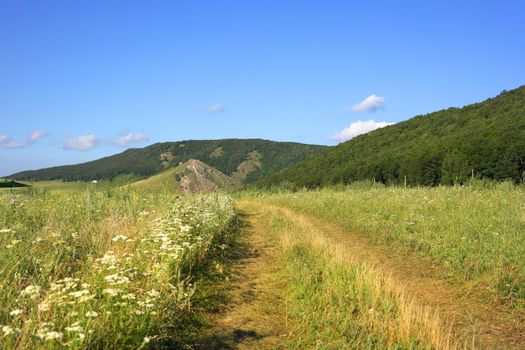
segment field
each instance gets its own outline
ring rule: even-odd
[[[257,199],[281,206],[327,221],[339,224],[347,230],[361,235],[374,244],[388,245],[389,249],[415,253],[436,260],[444,270],[465,280],[472,281],[496,296],[502,301],[522,308],[525,300],[525,234],[525,190],[507,183],[485,188],[478,186],[422,188],[375,187],[361,184],[341,190],[333,189],[272,195],[262,193]]]
[[[229,197],[216,194],[179,197],[162,193],[151,194],[115,190],[103,192],[76,192],[52,191],[34,195],[4,195],[0,197],[0,243],[3,248],[0,253],[0,320],[2,335],[1,347],[6,349],[101,348],[136,348],[144,344],[169,342],[181,338],[185,330],[181,324],[189,312],[193,295],[200,292],[194,278],[201,265],[214,258],[224,247],[223,237],[234,217],[233,204]]]
[[[269,231],[279,252],[282,277],[287,280],[281,296],[285,301],[291,333],[286,348],[375,348],[431,348],[444,349],[467,348],[523,348],[523,335],[525,275],[524,253],[525,247],[525,192],[523,188],[507,183],[496,184],[476,181],[468,186],[425,188],[386,187],[367,183],[311,191],[287,192],[248,192],[241,195],[241,207],[257,216],[262,227],[258,232]]]
[[[108,190],[113,188],[120,183],[108,181],[101,181],[95,184],[95,183],[79,181],[72,181],[68,182],[57,180],[52,180],[48,181],[38,181],[34,182],[24,181],[22,183],[30,185],[30,187],[16,188],[12,190],[9,188],[0,188],[0,193],[7,193],[11,192],[19,194],[35,193],[39,193],[58,190],[70,192],[76,192],[90,190]]]
[[[523,348],[525,309],[525,190],[520,186],[479,182],[467,186],[424,188],[387,187],[366,183],[307,191],[247,190],[231,194],[179,194],[161,191],[140,191],[127,188],[88,188],[1,192],[0,197],[0,244],[6,247],[0,253],[0,301],[1,349],[171,348],[176,349],[444,349]]]

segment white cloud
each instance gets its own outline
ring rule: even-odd
[[[0,144],[3,144],[4,147],[12,149],[23,148],[27,147],[41,138],[48,135],[47,131],[41,130],[36,130],[32,131],[28,139],[24,142],[13,140],[8,136],[6,135],[0,135]]]
[[[224,104],[213,104],[204,109],[205,112],[210,113],[217,113],[222,112],[226,109],[225,108]]]
[[[149,138],[146,134],[142,133],[135,134],[131,133],[127,133],[120,136],[116,139],[109,142],[110,144],[118,146],[126,146],[130,144],[138,142],[147,141],[149,140]]]
[[[373,120],[366,121],[359,121],[351,123],[348,127],[339,132],[332,136],[332,139],[342,142],[349,140],[359,135],[364,134],[369,132],[386,126],[392,125],[395,123],[381,122],[377,122]]]
[[[44,130],[34,130],[33,132],[32,130],[30,137],[30,141],[33,142],[39,139],[48,135],[48,132]]]
[[[384,110],[384,101],[385,101],[384,97],[378,96],[372,94],[359,103],[354,105],[351,107],[345,107],[345,111],[358,112],[371,112],[375,113],[379,110]]]
[[[85,151],[89,150],[93,148],[97,145],[98,141],[96,136],[92,134],[88,135],[84,135],[76,138],[66,140],[63,144],[60,145],[61,148],[69,150]]]
[[[26,143],[22,142],[14,141],[12,141],[8,143],[4,146],[11,149],[22,148],[26,147],[27,145]]]

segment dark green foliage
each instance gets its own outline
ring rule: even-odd
[[[457,150],[455,150],[446,154],[443,160],[441,168],[441,183],[448,185],[457,185],[462,184],[467,180],[470,169],[468,158],[462,153]]]
[[[229,175],[236,171],[239,164],[248,158],[248,153],[256,151],[260,154],[261,168],[249,174],[245,182],[252,182],[263,176],[269,175],[288,166],[315,155],[328,147],[287,142],[279,142],[256,139],[223,139],[221,140],[194,140],[175,142],[158,143],[144,148],[136,149],[129,149],[119,154],[76,165],[62,166],[22,172],[14,174],[10,177],[20,180],[52,180],[61,179],[65,181],[90,181],[94,179],[103,180],[122,178],[124,174],[132,174],[137,177],[147,177],[162,171],[167,167],[177,165],[190,159],[197,159]],[[221,146],[224,153],[220,156],[212,157],[212,152]]]
[[[362,135],[331,149],[323,154],[302,162],[259,181],[258,185],[265,187],[277,185],[283,182],[292,183],[298,186],[314,187],[338,183],[347,183],[358,180],[373,180],[387,184],[403,184],[406,176],[408,185],[429,185],[461,183],[474,171],[475,178],[482,178],[522,182],[525,175],[525,85],[482,102],[459,108],[452,108],[422,116],[417,116],[409,120]]]
[[[30,185],[13,181],[14,180],[4,179],[0,179],[0,188],[5,188],[24,187],[30,187]]]

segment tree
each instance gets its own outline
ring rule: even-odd
[[[450,185],[453,184],[455,185],[462,184],[467,180],[470,169],[468,158],[461,152],[457,150],[452,150],[454,151],[448,153],[443,160],[441,170],[441,178],[442,184]]]

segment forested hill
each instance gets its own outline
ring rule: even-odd
[[[129,149],[119,154],[80,164],[54,167],[37,170],[24,171],[11,175],[10,178],[21,180],[50,180],[61,179],[67,181],[89,181],[95,179],[112,179],[118,176],[131,174],[141,177],[149,176],[192,159],[197,159],[211,166],[228,175],[234,175],[244,183],[251,182],[308,158],[324,150],[327,146],[310,145],[290,142],[279,142],[256,139],[224,139],[220,140],[190,140],[186,141],[158,143],[144,148]]]
[[[496,97],[485,101],[460,108],[451,108],[426,115],[418,116],[403,122],[362,135],[335,147],[322,154],[283,170],[267,178],[261,179],[257,184],[264,187],[286,183],[292,183],[297,186],[315,187],[335,183],[347,183],[358,180],[374,180],[388,184],[404,183],[405,175],[409,185],[430,185],[460,183],[465,181],[473,172],[476,177],[500,180],[511,179],[516,182],[522,181],[525,174],[525,85],[517,89],[502,93]]]

